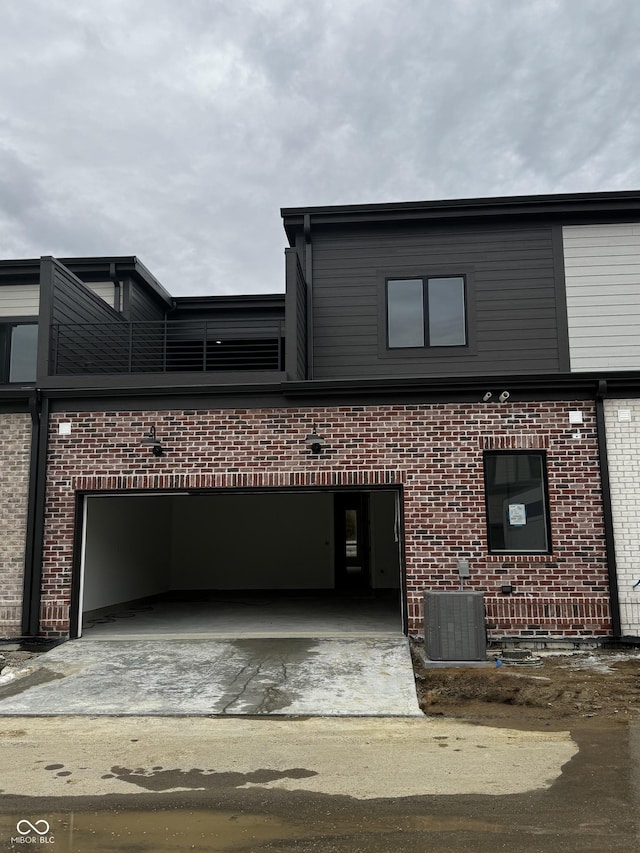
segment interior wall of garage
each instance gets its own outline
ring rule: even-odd
[[[370,530],[370,558],[371,586],[375,589],[397,589],[400,585],[400,546],[399,493],[392,491],[371,491],[369,498]]]
[[[141,496],[103,497],[91,496],[86,498],[86,538],[84,562],[83,610],[88,611],[164,592],[170,588],[170,573],[172,500],[164,496],[145,495]]]
[[[83,612],[174,590],[333,589],[335,554],[333,509],[334,493],[327,491],[297,493],[281,492],[248,494],[160,495],[88,497],[86,505],[86,539],[84,567]],[[398,532],[396,525],[396,492],[375,490],[369,494],[371,587],[375,589],[398,589],[400,574]]]
[[[267,494],[220,494],[177,496],[173,497],[173,515],[170,588],[176,590],[203,589],[241,590],[266,589],[332,589],[334,582],[333,497],[330,492],[274,493]]]

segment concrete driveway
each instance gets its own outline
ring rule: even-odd
[[[44,654],[14,680],[0,687],[0,715],[119,715],[189,716],[228,715],[378,716],[421,716],[417,701],[407,638],[402,637],[365,639],[297,638],[217,640],[210,639],[186,640],[174,639],[95,641],[83,639],[68,642]]]

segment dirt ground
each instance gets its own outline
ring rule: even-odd
[[[640,652],[633,650],[605,650],[558,653],[550,652],[531,652],[540,665],[505,663],[479,668],[426,668],[423,663],[422,649],[419,644],[413,644],[412,650],[419,704],[426,715],[463,718],[486,724],[508,726],[513,728],[546,726],[561,728],[579,720],[598,718],[626,720],[640,712]]]
[[[8,719],[2,750],[5,760],[0,828],[0,846],[14,836],[19,819],[44,820],[49,824],[57,849],[91,851],[133,850],[166,853],[188,850],[287,851],[337,853],[436,850],[440,853],[493,853],[497,850],[517,850],[521,853],[638,853],[637,802],[640,737],[632,719],[640,720],[640,649],[541,655],[540,666],[424,667],[419,647],[414,646],[416,683],[422,710],[436,722],[419,752],[411,739],[409,757],[398,759],[398,740],[356,736],[348,748],[341,743],[326,775],[343,773],[347,792],[298,790],[305,780],[324,776],[300,776],[324,739],[304,736],[298,756],[281,765],[281,750],[271,731],[274,727],[307,725],[307,721],[226,720],[225,726],[265,726],[263,743],[256,736],[229,736],[229,756],[219,749],[225,738],[210,743],[202,764],[205,720],[184,721],[165,736],[166,720],[96,719],[30,719],[19,725]],[[470,760],[488,783],[514,778],[530,786],[531,760],[519,761],[518,736],[529,731],[552,732],[548,749],[557,767],[545,776],[549,786],[496,794],[483,782],[481,793],[435,794],[431,786],[463,779],[465,772],[453,770],[461,760]],[[251,784],[259,768],[296,768],[295,790]],[[354,779],[383,783],[386,796],[360,800],[353,796]],[[17,670],[34,656],[31,652],[0,650],[0,681],[3,667]],[[82,796],[82,779],[106,786],[131,785],[131,792]],[[465,719],[476,725],[468,740],[444,739],[442,732]],[[400,795],[388,795],[390,780],[402,770],[421,791],[416,797],[403,780]],[[555,740],[576,744],[570,761],[558,755]],[[180,786],[165,792],[154,784],[172,773]],[[380,763],[371,743],[389,747],[389,763]],[[238,745],[251,757],[246,767],[238,766]],[[97,750],[96,728],[106,727],[102,750]],[[52,793],[37,792],[32,780],[43,781]],[[363,757],[360,772],[353,774],[356,750]],[[404,721],[373,721],[373,725],[403,726]],[[524,730],[505,734],[487,727]],[[407,724],[425,726],[418,716]],[[353,721],[334,721],[332,725],[353,725]],[[420,770],[410,767],[413,753]],[[202,787],[203,774],[211,787]]]
[[[39,652],[0,649],[0,686],[14,680],[21,669],[27,666],[30,660],[39,656]]]
[[[26,651],[12,651],[4,650],[0,652],[0,676],[7,667],[11,670],[18,670],[30,660],[38,656],[38,653]]]

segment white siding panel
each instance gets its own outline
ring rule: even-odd
[[[565,240],[565,245],[571,249],[588,248],[595,246],[606,248],[609,247],[627,247],[634,244],[629,241],[633,239],[634,235],[628,234],[623,237],[604,237],[597,240],[586,236],[579,239],[570,237]]]
[[[625,295],[629,293],[636,293],[640,291],[640,283],[635,276],[601,276],[599,277],[588,277],[581,280],[580,288],[580,292],[589,295],[601,294],[608,297],[610,295]],[[567,286],[575,284],[567,277]]]
[[[563,228],[564,255],[571,368],[573,372],[603,370],[628,370],[640,368],[640,223],[621,223],[604,225],[572,226]]]
[[[580,259],[581,266],[576,265],[572,265],[570,273],[570,277],[577,278],[599,277],[604,274],[620,276],[626,276],[632,278],[637,276],[638,268],[640,261],[640,254],[635,262],[632,257],[624,256],[616,256],[605,258],[598,260],[594,258],[584,259]]]
[[[578,368],[572,367],[573,372],[591,372],[625,370],[625,368],[620,366],[621,360],[619,356],[615,358],[604,358],[600,356],[596,358],[583,357]]]
[[[578,337],[582,330],[589,329],[588,335],[604,336],[593,329],[602,329],[603,324],[609,327],[615,325],[619,332],[625,326],[630,326],[632,335],[636,333],[634,322],[629,323],[628,313],[621,312],[620,306],[606,306],[591,305],[578,308],[574,308],[568,316],[574,328],[573,336]]]
[[[113,282],[92,282],[90,283],[86,283],[86,286],[108,303],[112,308],[114,307],[115,291]]]
[[[636,223],[613,223],[611,224],[598,224],[583,226],[565,226],[563,230],[569,239],[580,239],[586,237],[598,239],[614,236],[624,237],[633,236],[640,236],[640,224]]]
[[[640,303],[640,285],[635,287],[621,288],[621,292],[612,293],[607,289],[600,288],[587,289],[581,299],[579,304],[575,304],[571,306],[571,310],[577,314],[583,309],[587,309],[591,307],[596,307],[610,306],[620,313],[622,308],[626,314],[627,305]]]
[[[582,358],[601,358],[609,363],[613,360],[614,364],[616,359],[624,359],[626,363],[632,362],[636,357],[637,349],[637,341],[634,335],[627,333],[620,336],[612,337],[601,336],[594,340],[593,334],[591,337],[585,336],[581,341],[585,347],[585,352]],[[633,369],[631,368],[620,368],[623,369]]]
[[[565,257],[570,258],[588,258],[593,259],[597,263],[600,258],[609,259],[616,257],[624,257],[627,263],[629,259],[629,256],[638,257],[638,249],[636,245],[630,244],[626,240],[614,246],[600,243],[595,246],[592,240],[585,245],[576,245],[569,241],[565,247]]]
[[[39,312],[39,285],[35,284],[33,285],[8,285],[0,287],[0,317],[37,317]]]

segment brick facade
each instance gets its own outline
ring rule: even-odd
[[[29,414],[0,414],[0,636],[11,637],[20,636],[23,594],[25,546],[29,477],[31,430],[31,419]]]
[[[61,635],[68,633],[74,532],[74,497],[77,490],[221,489],[228,488],[398,485],[403,489],[407,602],[410,634],[422,633],[422,596],[424,589],[458,589],[457,559],[468,558],[472,573],[466,587],[485,592],[490,636],[553,637],[605,636],[611,632],[594,406],[583,401],[495,404],[384,405],[263,409],[79,413],[54,414],[51,425],[41,620],[42,634]],[[487,554],[483,468],[483,450],[531,448],[547,450],[553,554],[549,556],[496,556]],[[155,458],[139,442],[152,423],[168,453]],[[320,457],[312,457],[302,441],[315,423],[328,448]],[[585,422],[579,427],[569,425],[568,410],[581,409]],[[506,597],[499,593],[502,584],[513,584],[516,594]],[[58,423],[71,422],[71,435],[58,435]]]
[[[640,525],[638,520],[640,513],[640,400],[605,400],[605,416],[615,548],[621,618],[621,634],[628,636],[640,636],[640,585],[635,586],[640,580],[640,565],[638,558],[640,551]]]

